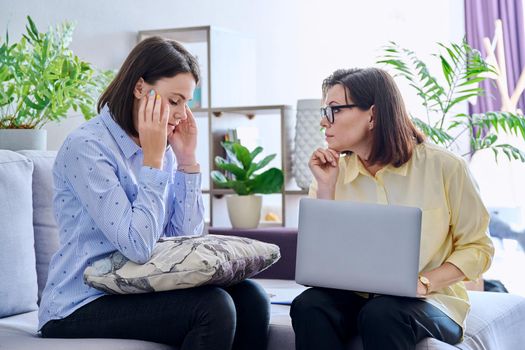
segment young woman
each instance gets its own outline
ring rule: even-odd
[[[423,136],[410,121],[396,84],[387,73],[378,68],[338,70],[322,83],[326,107],[322,108],[321,126],[324,127],[328,148],[316,150],[312,155],[309,165],[315,179],[310,190],[310,196],[323,199],[348,200],[419,207],[423,212],[418,288],[419,298],[375,295],[323,288],[309,288],[294,300],[290,312],[295,333],[297,349],[345,349],[350,336],[358,334],[362,337],[364,349],[414,349],[417,343],[425,337],[432,337],[451,344],[459,342],[462,338],[465,318],[469,309],[468,297],[462,280],[476,280],[489,267],[493,253],[493,247],[487,233],[489,217],[464,160],[441,148],[425,142]]]
[[[59,228],[61,246],[50,263],[49,276],[40,307],[39,316],[42,337],[79,338],[124,338],[145,340],[179,346],[183,349],[231,349],[265,349],[269,318],[269,301],[263,289],[251,280],[224,289],[211,286],[156,293],[125,295],[107,295],[83,283],[83,270],[95,261],[117,250],[132,261],[141,264],[147,262],[160,236],[199,235],[203,229],[203,211],[200,168],[196,160],[197,132],[195,119],[187,104],[200,77],[196,60],[179,43],[154,36],[139,43],[128,56],[116,77],[99,100],[99,115],[70,134],[58,153],[53,171],[55,188],[54,207]]]

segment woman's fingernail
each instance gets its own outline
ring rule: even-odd
[[[156,97],[157,100],[160,100],[161,98],[160,94],[159,96],[158,94]]]
[[[150,96],[153,96],[155,93],[153,89],[151,89],[149,93]]]

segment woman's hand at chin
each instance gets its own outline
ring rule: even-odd
[[[327,148],[328,149],[318,148],[312,155],[309,162],[309,167],[313,175],[317,182],[318,188],[317,193],[317,197],[323,199],[333,199],[335,194],[335,186],[339,172],[339,153],[333,149]]]
[[[194,116],[189,107],[186,104],[185,109],[186,119],[178,119],[179,123],[167,137],[169,143],[175,155],[179,165],[191,165],[196,164],[196,151],[198,130]]]

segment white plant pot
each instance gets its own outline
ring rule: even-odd
[[[292,155],[292,172],[296,182],[299,187],[306,190],[308,189],[313,178],[308,165],[309,160],[314,150],[320,147],[325,147],[324,135],[320,130],[320,115],[321,99],[304,99],[297,102],[297,110],[295,130],[295,134],[294,151]]]
[[[0,129],[0,149],[15,151],[24,150],[47,150],[47,130],[37,129]]]
[[[248,229],[257,228],[260,221],[262,201],[262,197],[254,195],[241,196],[237,195],[231,195],[226,198],[229,217],[233,228],[244,229]]]

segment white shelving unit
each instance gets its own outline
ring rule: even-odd
[[[264,147],[263,155],[276,153],[277,157],[269,164],[283,170],[285,175],[285,185],[281,193],[263,196],[263,209],[261,226],[296,226],[295,218],[287,218],[287,209],[296,209],[298,198],[306,193],[295,186],[288,176],[291,172],[291,163],[289,158],[294,117],[294,110],[288,105],[255,106],[256,67],[255,42],[250,37],[234,32],[209,26],[139,31],[138,41],[156,35],[175,40],[181,43],[194,55],[198,58],[201,71],[201,96],[200,107],[192,108],[199,130],[197,156],[203,176],[202,190],[206,211],[206,220],[209,226],[220,227],[230,227],[224,196],[234,192],[215,188],[210,177],[210,172],[215,169],[214,160],[215,156],[224,154],[220,143],[228,129],[245,130],[238,135],[242,143],[252,150],[256,145]],[[264,215],[270,211],[282,219],[278,222],[264,222]],[[245,107],[223,107],[225,106],[247,106]]]

